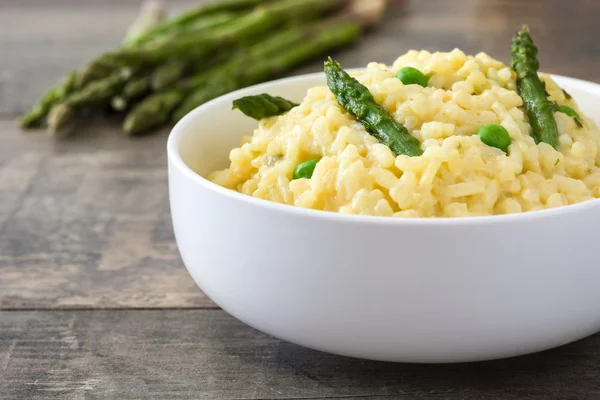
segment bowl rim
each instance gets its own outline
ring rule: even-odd
[[[322,77],[324,72],[317,72],[273,80],[244,88],[225,94],[195,108],[176,123],[169,134],[167,142],[167,156],[169,164],[193,182],[215,193],[252,206],[298,217],[344,223],[375,225],[395,225],[408,226],[433,225],[450,226],[498,223],[510,223],[537,220],[553,216],[567,216],[574,213],[583,212],[590,208],[600,206],[600,198],[593,199],[570,205],[547,209],[523,212],[514,214],[490,215],[482,216],[410,218],[348,214],[321,210],[309,209],[271,201],[243,194],[216,184],[192,170],[183,160],[180,154],[178,146],[183,133],[189,125],[196,123],[203,111],[217,103],[245,96],[276,85],[294,84],[300,81]],[[572,87],[588,92],[600,98],[600,84],[571,77],[548,73],[555,80],[567,83]],[[356,72],[362,72],[367,68],[349,68],[345,71]]]

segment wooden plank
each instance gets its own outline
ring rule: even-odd
[[[600,2],[587,0],[532,0],[528,1],[508,0],[481,1],[465,0],[448,1],[442,0],[417,1],[393,0],[394,6],[387,12],[384,24],[350,51],[337,53],[336,58],[346,66],[363,66],[370,61],[391,62],[399,55],[409,49],[448,50],[458,47],[469,53],[484,51],[504,61],[508,61],[510,40],[514,32],[523,23],[528,23],[534,32],[536,42],[540,48],[540,59],[543,70],[600,82],[600,43],[597,39],[597,17],[600,13]],[[138,0],[110,0],[82,2],[78,0],[3,0],[0,18],[0,114],[13,115],[24,110],[45,90],[71,69],[77,67],[120,42],[129,23],[135,18],[139,5]],[[170,9],[177,10],[199,2],[198,0],[175,0],[168,2]],[[322,62],[314,62],[293,73],[314,72],[322,69]]]
[[[81,133],[75,140],[53,141],[39,133],[21,135],[12,122],[0,121],[0,277],[0,308],[160,307],[215,307],[201,292],[184,269],[175,245],[168,206],[166,171],[166,132],[138,140],[120,137],[106,125],[99,122]]]
[[[413,398],[452,399],[597,399],[600,395],[600,382],[597,378],[600,353],[600,335],[551,351],[529,356],[492,362],[451,365],[417,365],[373,362],[336,356],[306,349],[280,341],[251,329],[219,310],[124,310],[120,311],[18,312],[0,312],[0,394],[2,399],[116,399],[227,399],[344,398],[348,397],[409,399]]]

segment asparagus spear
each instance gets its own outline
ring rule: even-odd
[[[178,58],[158,66],[149,76],[144,76],[134,79],[126,84],[122,94],[118,95],[111,100],[111,105],[114,110],[123,111],[127,109],[132,101],[146,94],[151,90],[158,91],[162,90],[173,84],[178,80],[190,69],[201,60],[194,52],[185,55],[183,58]],[[186,32],[192,32],[197,34],[201,34],[208,30],[225,24],[232,21],[238,14],[230,13],[212,14],[210,19],[199,19],[188,27],[185,27]],[[222,51],[215,56],[211,57],[208,61],[204,60],[203,64],[210,66],[222,59],[226,52]],[[170,37],[178,33],[173,33],[169,32]]]
[[[168,120],[171,110],[180,102],[181,96],[180,90],[176,89],[159,94],[161,96],[151,96],[141,103],[134,109],[135,113],[130,113],[126,119],[123,126],[124,132],[131,135],[138,134],[156,126],[156,121],[163,121]]]
[[[265,93],[257,95],[251,96],[246,96],[238,99],[233,102],[233,109],[238,109],[247,116],[248,116],[256,120],[260,120],[267,117],[277,116],[285,113],[290,110],[298,104],[278,96],[274,96]]]
[[[140,76],[142,77],[135,78],[126,83],[121,93],[112,98],[111,103],[112,108],[117,111],[122,111],[126,110],[132,101],[137,99],[149,92],[151,87],[150,76]]]
[[[227,58],[231,56],[231,52],[224,49],[209,57],[197,57],[194,55],[190,56],[186,59],[177,59],[159,66],[150,76],[150,83],[152,90],[157,91],[163,90],[179,81],[187,73],[191,70],[195,70],[198,73],[209,69],[222,62]]]
[[[142,96],[147,93],[150,89],[151,84],[149,76],[142,76],[131,80],[124,86],[123,90],[123,94],[127,100],[135,99]]]
[[[171,62],[166,63],[160,66],[154,71],[152,73],[149,80],[151,88],[156,91],[164,89],[178,80],[190,66],[190,63],[180,59],[176,59]]]
[[[176,121],[198,106],[210,100],[230,91],[261,82],[273,77],[279,76],[294,67],[334,48],[349,44],[358,38],[361,32],[361,26],[351,21],[347,22],[340,21],[333,24],[327,24],[321,29],[316,29],[310,37],[306,37],[300,42],[286,48],[285,54],[265,54],[250,66],[244,66],[243,62],[235,66],[234,71],[227,75],[218,75],[214,78],[218,83],[208,88],[200,87],[190,94],[181,105],[173,112],[173,120]]]
[[[516,72],[517,76],[516,80],[518,92],[522,99],[532,128],[532,135],[537,142],[544,142],[551,145],[556,149],[559,145],[559,136],[557,127],[553,112],[553,105],[547,98],[544,86],[538,76],[539,63],[536,57],[537,50],[529,33],[528,27],[524,26],[522,30],[517,33],[513,40],[511,47],[511,68]]]
[[[39,125],[48,114],[51,108],[71,93],[79,88],[77,81],[77,71],[73,71],[63,79],[59,85],[49,90],[32,108],[32,109],[22,116],[19,120],[21,127],[27,128]],[[143,5],[140,15],[129,28],[125,41],[132,38],[144,25],[148,27],[151,23],[163,17],[164,10],[161,10],[161,5],[157,2],[150,2]],[[55,115],[53,119],[62,120],[69,118],[74,113],[66,113],[62,116]]]
[[[230,91],[253,84],[283,73],[295,66],[331,49],[353,42],[361,34],[361,24],[352,21],[334,20],[314,26],[289,28],[278,35],[251,47],[249,51],[241,54],[226,64],[200,74],[180,84],[178,89],[156,94],[147,98],[127,115],[124,126],[125,133],[135,134],[165,123],[173,111],[173,120],[177,121],[194,108],[212,99]],[[151,112],[160,107],[164,113]],[[162,96],[169,98],[168,103]],[[166,105],[172,108],[165,110]]]
[[[54,135],[66,127],[77,114],[77,112],[83,108],[107,103],[109,99],[120,93],[130,76],[130,71],[126,70],[122,70],[119,74],[114,74],[102,80],[93,82],[78,91],[72,93],[59,103],[55,104],[50,111],[48,115],[48,129],[49,133]]]
[[[231,0],[228,1],[204,5],[198,7],[184,12],[173,18],[169,19],[146,31],[130,43],[134,45],[138,45],[148,41],[178,28],[186,26],[204,16],[211,16],[220,12],[235,11],[241,11],[250,9],[264,2],[263,0]]]
[[[419,141],[410,135],[407,129],[393,118],[383,107],[376,103],[372,95],[366,87],[361,84],[342,69],[339,63],[335,62],[330,58],[325,64],[325,71],[328,87],[332,91],[341,107],[354,116],[365,126],[366,130],[391,149],[395,155],[421,156],[422,152]]]
[[[312,24],[305,28],[299,29],[291,29],[261,44],[250,49],[250,58],[255,60],[251,68],[246,68],[247,58],[241,57],[230,62],[227,67],[229,71],[214,71],[216,75],[214,80],[221,83],[213,83],[210,91],[201,86],[208,79],[206,75],[201,77],[196,90],[175,113],[173,120],[177,121],[194,108],[203,103],[229,91],[251,85],[279,75],[300,64],[334,48],[352,43],[362,33],[363,29],[376,24],[384,13],[387,0],[352,0],[341,14],[317,24]]]
[[[154,59],[158,61],[172,53],[174,48],[184,54],[186,49],[193,50],[190,45],[198,41],[197,33],[188,33],[180,37],[176,37],[171,40],[152,42],[145,46],[126,48],[122,48],[116,51],[124,57],[125,65],[132,65],[132,68],[125,68],[131,70],[139,67],[145,60]],[[222,28],[215,37],[204,41],[205,45],[204,52],[220,43],[214,38],[234,38],[238,35],[243,38],[273,26],[278,23],[274,13],[262,9],[252,14],[238,19],[236,23]],[[92,81],[83,87],[80,99],[86,99],[93,95],[95,104],[111,102],[118,110],[126,107],[127,103],[124,98],[111,99],[119,95],[119,91],[114,89],[122,88],[125,83],[122,76],[118,71],[124,67],[119,67],[116,71],[108,72],[104,78]],[[73,101],[68,99],[56,112],[52,119],[53,123],[48,127],[51,133],[61,129],[68,123],[70,118],[77,116],[76,112],[65,112],[60,108],[71,107],[78,108],[82,106],[87,106],[84,101]],[[99,71],[103,74],[114,67],[97,62],[91,65],[99,66]],[[100,100],[101,92],[105,96]],[[88,86],[93,89],[85,90]],[[111,63],[110,56],[107,60]],[[85,71],[81,75],[85,77]]]
[[[271,5],[267,5],[237,19],[233,22],[207,35],[199,35],[195,33],[185,33],[169,39],[155,41],[132,48],[122,48],[106,53],[92,62],[82,71],[80,79],[82,84],[104,77],[116,69],[126,67],[133,69],[138,69],[147,65],[157,64],[171,58],[194,52],[199,56],[216,50],[220,47],[228,45],[234,46],[267,32],[276,26],[288,21],[300,18],[315,16],[331,10],[343,4],[348,0],[282,0]]]
[[[76,87],[76,72],[72,72],[68,75],[67,75],[59,85],[51,89],[34,105],[32,109],[22,116],[19,120],[21,127],[26,128],[32,127],[40,124],[43,119],[45,118],[52,106],[74,90]]]

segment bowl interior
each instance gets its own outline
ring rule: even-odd
[[[183,161],[188,167],[201,176],[205,177],[213,171],[227,167],[229,163],[229,154],[232,149],[239,147],[242,137],[252,135],[253,131],[257,126],[257,122],[238,111],[232,111],[232,100],[245,96],[266,93],[277,96],[281,96],[296,102],[301,102],[309,88],[326,84],[323,72],[295,77],[288,78],[257,85],[227,94],[199,107],[186,116],[175,128],[177,148]],[[600,125],[600,85],[572,78],[552,75],[556,82],[573,96],[584,114]]]

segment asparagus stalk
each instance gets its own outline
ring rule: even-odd
[[[156,121],[163,121],[168,120],[171,110],[180,102],[181,96],[180,90],[175,89],[160,94],[160,96],[151,96],[134,109],[135,112],[129,115],[126,119],[123,126],[124,132],[130,135],[138,134],[156,126]],[[153,101],[147,101],[151,99]]]
[[[131,80],[124,86],[123,90],[123,94],[125,98],[129,100],[138,98],[142,96],[147,93],[150,89],[151,84],[149,76],[142,76]]]
[[[127,109],[132,101],[137,99],[148,93],[150,90],[151,84],[151,80],[150,76],[140,76],[142,77],[135,78],[126,83],[121,93],[112,98],[111,103],[112,108],[117,111],[123,111]]]
[[[127,107],[127,102],[118,89],[124,87],[123,75],[118,71],[137,69],[145,59],[154,59],[158,61],[172,53],[172,49],[178,49],[180,54],[186,54],[186,50],[194,50],[188,46],[197,41],[198,37],[203,38],[194,32],[169,39],[165,37],[163,41],[152,42],[146,46],[134,47],[124,47],[116,51],[132,63],[123,63],[133,68],[121,67],[115,70],[110,66],[112,71],[99,80],[93,80],[85,85],[81,90],[81,94],[77,93],[77,100],[68,99],[56,110],[49,128],[50,133],[55,133],[69,123],[71,119],[77,116],[77,108],[88,106],[85,100],[92,97],[95,104],[110,103],[117,109],[123,109]],[[243,38],[270,27],[277,23],[272,12],[260,11],[237,20],[236,24],[224,27],[219,35],[226,38],[239,36]],[[205,51],[217,44],[217,40],[209,40],[204,43],[209,45],[204,48]],[[99,71],[107,71],[107,65],[100,65]],[[71,112],[64,112],[66,107],[76,108]],[[182,71],[176,71],[175,75],[182,74]],[[85,90],[90,86],[91,90]],[[86,76],[84,71],[82,76]]]
[[[200,87],[194,90],[173,113],[173,120],[177,121],[193,109],[204,103],[228,92],[267,80],[281,75],[294,67],[334,48],[349,44],[358,38],[361,32],[361,27],[358,23],[340,21],[321,30],[315,30],[314,37],[308,38],[287,48],[284,54],[267,54],[256,60],[250,67],[245,67],[243,63],[236,64],[230,73],[217,75],[214,79],[217,83],[213,83],[210,87]]]
[[[130,71],[123,69],[120,73],[112,75],[102,80],[93,82],[78,91],[72,93],[59,103],[55,104],[50,111],[48,115],[48,130],[50,134],[54,135],[65,128],[68,125],[81,109],[97,105],[102,105],[107,104],[108,100],[120,93],[130,76]]]
[[[202,17],[197,20],[178,27],[173,27],[168,31],[158,35],[154,35],[141,42],[137,42],[131,47],[138,47],[152,43],[162,43],[167,42],[184,34],[203,35],[210,31],[224,26],[232,22],[244,14],[240,13],[224,12],[220,13],[212,14]]]
[[[231,56],[231,52],[224,49],[209,57],[196,57],[193,55],[185,59],[177,59],[159,66],[150,76],[150,83],[152,90],[157,91],[163,90],[181,80],[181,78],[191,70],[195,70],[198,73],[207,70],[224,61],[227,57]]]
[[[223,46],[236,46],[271,30],[276,26],[286,22],[301,18],[310,18],[332,10],[343,4],[348,0],[283,0],[279,2],[259,8],[237,19],[233,22],[207,35],[199,35],[195,33],[182,34],[168,40],[159,40],[131,48],[122,48],[104,54],[83,69],[80,79],[82,85],[96,79],[104,78],[116,69],[127,67],[134,70],[149,65],[155,65],[173,57],[177,57],[194,51],[198,56],[208,54]]]
[[[358,38],[361,32],[361,24],[352,21],[334,20],[314,26],[304,27],[292,27],[269,39],[253,46],[227,63],[182,82],[177,89],[158,93],[147,98],[127,115],[123,129],[127,134],[136,134],[165,123],[172,113],[175,121],[180,119],[192,109],[203,103],[230,91],[282,74],[297,65],[329,50],[352,42]],[[161,113],[152,112],[161,107]]]
[[[127,83],[124,88],[123,93],[114,97],[111,101],[111,105],[114,110],[123,111],[129,107],[132,101],[146,94],[151,90],[158,91],[165,89],[176,82],[196,64],[201,60],[193,52],[185,55],[183,58],[178,58],[160,65],[148,76],[139,77]],[[187,33],[204,34],[207,30],[222,26],[236,18],[237,14],[230,12],[210,15],[209,18],[199,19],[189,26],[183,27]],[[221,51],[209,60],[202,63],[211,65],[222,59],[225,52]],[[175,28],[176,32],[168,32],[168,37],[177,35],[179,31]]]
[[[227,66],[235,72],[231,73],[237,79],[229,79],[222,73],[217,74],[215,78],[217,82],[208,87],[202,87],[207,79],[207,75],[201,76],[196,88],[173,113],[173,122],[177,121],[196,107],[225,93],[281,75],[295,66],[337,47],[349,44],[359,37],[363,29],[375,25],[381,18],[387,6],[387,0],[352,0],[342,13],[320,24],[308,28],[303,31],[291,30],[251,49],[251,57],[259,61],[249,69],[244,68],[247,63],[244,57],[233,61]],[[282,57],[281,52],[286,52]],[[270,58],[278,58],[276,61]]]
[[[67,75],[59,85],[51,89],[34,105],[32,109],[22,116],[19,120],[20,126],[24,128],[27,128],[39,125],[46,116],[53,105],[70,93],[76,88],[76,72],[72,72],[68,75]]]
[[[383,107],[376,103],[368,88],[361,84],[342,69],[339,63],[335,62],[330,58],[325,64],[325,71],[328,87],[336,97],[341,107],[354,116],[365,126],[366,130],[374,136],[381,142],[389,147],[395,155],[419,156],[423,153],[420,147],[420,142],[409,134],[408,130],[394,119]]]
[[[178,59],[171,62],[166,63],[158,67],[151,75],[149,80],[151,88],[156,91],[159,91],[164,89],[178,80],[190,67],[191,63],[180,59]]]
[[[298,104],[278,96],[272,96],[263,92],[263,94],[251,96],[246,96],[238,99],[233,102],[233,109],[237,109],[246,115],[256,120],[260,120],[264,118],[281,115],[289,111]]]
[[[536,57],[537,50],[529,33],[528,27],[524,26],[522,30],[517,33],[513,40],[511,47],[511,68],[517,73],[517,90],[523,101],[529,120],[532,130],[532,135],[537,142],[544,142],[551,145],[556,149],[559,145],[559,136],[557,126],[553,112],[553,104],[547,97],[544,86],[538,75],[539,63]]]
[[[53,106],[61,101],[68,95],[80,87],[77,83],[77,71],[73,71],[63,79],[59,85],[49,90],[32,108],[32,109],[22,116],[19,120],[21,127],[28,128],[39,125],[48,114]],[[151,2],[143,4],[140,15],[129,28],[125,41],[131,40],[144,26],[149,27],[155,21],[164,16],[164,10],[161,10],[161,5],[157,2]],[[52,119],[61,121],[70,118],[74,114],[70,112],[59,117],[58,112]]]
[[[218,13],[225,12],[248,10],[264,2],[263,0],[231,0],[227,1],[204,5],[198,7],[184,12],[173,18],[167,20],[145,31],[143,35],[139,35],[136,39],[131,41],[130,44],[135,45],[141,44],[173,31],[173,29],[178,29],[186,26],[202,17],[211,16]]]

